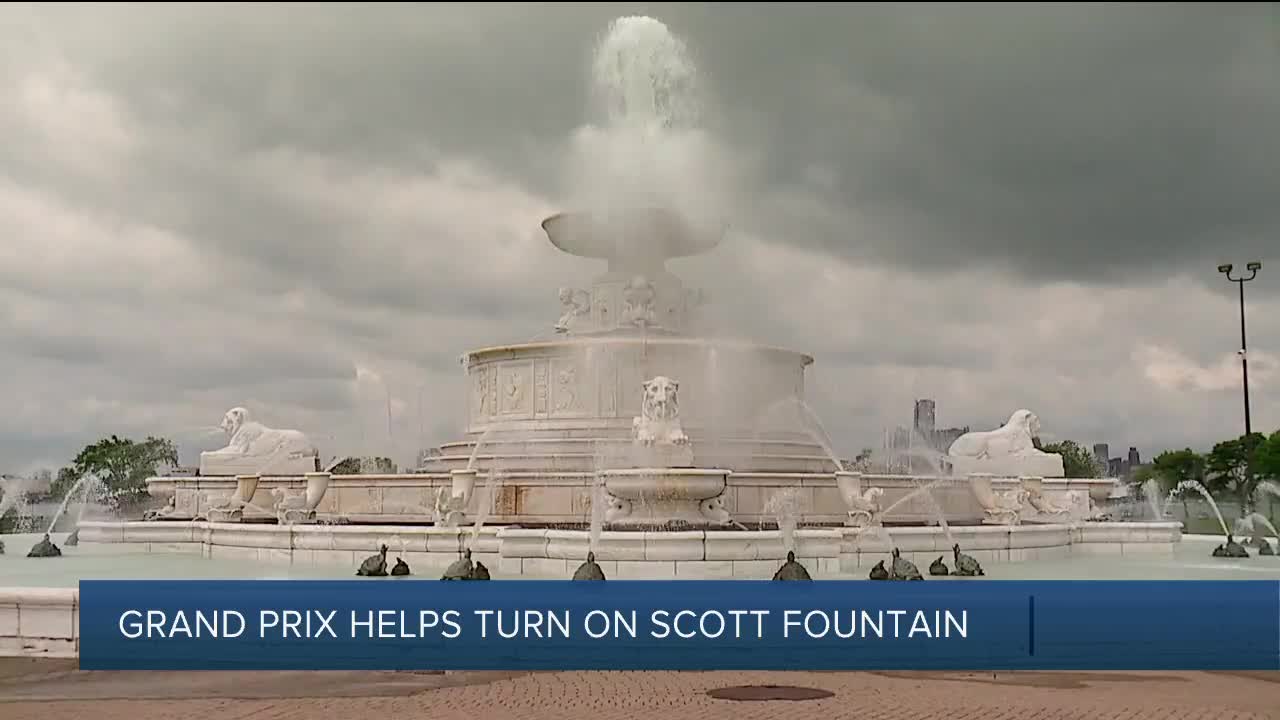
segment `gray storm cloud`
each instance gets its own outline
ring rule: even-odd
[[[558,253],[537,230],[546,214],[597,199],[590,193],[643,159],[647,189],[670,203],[731,216],[728,241],[707,256],[671,263],[690,284],[710,290],[716,322],[733,333],[814,353],[809,395],[842,453],[878,443],[883,427],[908,422],[915,397],[936,397],[943,423],[992,425],[1018,406],[1034,407],[1053,436],[1142,447],[1201,446],[1241,431],[1232,352],[1239,346],[1235,290],[1213,271],[1218,262],[1265,261],[1262,275],[1248,287],[1251,350],[1260,358],[1280,356],[1280,204],[1280,20],[1273,5],[1203,6],[845,7],[824,5],[438,6],[221,7],[8,6],[0,16],[0,337],[0,389],[12,405],[0,421],[0,471],[58,465],[101,434],[171,434],[187,456],[217,441],[197,432],[238,404],[274,425],[301,427],[350,447],[371,435],[356,367],[378,376],[390,403],[397,453],[453,438],[460,428],[463,391],[457,355],[471,348],[548,336],[557,315],[556,288],[583,282],[599,265]],[[592,57],[611,19],[636,12],[660,18],[686,46],[700,103],[670,154],[621,141],[593,93]],[[1279,390],[1259,359],[1254,425],[1280,428]]]

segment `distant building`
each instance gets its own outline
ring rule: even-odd
[[[910,429],[899,426],[886,434],[885,443],[885,450],[901,452],[914,449],[927,450],[945,454],[955,440],[970,430],[969,426],[940,429],[936,427],[936,402],[932,399],[920,399],[915,402],[913,417],[913,424]]]
[[[1109,458],[1109,446],[1105,443],[1098,443],[1093,446],[1095,460],[1104,468],[1106,476],[1123,479],[1130,479],[1136,471],[1144,466],[1139,452],[1136,447],[1129,447],[1127,456],[1122,458]]]
[[[915,402],[913,427],[924,436],[927,437],[934,432],[935,428],[936,414],[936,405],[934,400],[930,399],[920,399]]]
[[[1110,459],[1109,446],[1107,443],[1098,443],[1093,445],[1093,453],[1095,461],[1098,463],[1099,467],[1106,468]]]

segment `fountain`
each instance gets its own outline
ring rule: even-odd
[[[1039,419],[1019,409],[1001,429],[960,436],[946,455],[918,440],[925,473],[883,474],[849,466],[804,396],[812,356],[799,351],[722,337],[706,328],[706,296],[667,268],[669,262],[715,250],[726,238],[723,213],[699,204],[720,188],[713,182],[676,193],[646,175],[653,156],[680,154],[706,134],[689,128],[695,103],[685,88],[696,74],[678,39],[652,18],[623,18],[613,25],[597,51],[598,91],[610,101],[609,123],[576,139],[627,144],[626,153],[581,153],[584,162],[606,165],[564,211],[541,220],[544,237],[557,251],[598,263],[597,273],[579,286],[548,288],[546,327],[531,340],[470,350],[460,359],[466,385],[465,416],[458,438],[421,454],[414,469],[321,467],[307,434],[264,427],[240,407],[222,417],[229,447],[204,455],[198,475],[150,478],[147,487],[170,504],[151,516],[166,522],[81,522],[81,546],[120,543],[202,545],[214,559],[248,550],[261,562],[289,560],[291,571],[329,563],[349,575],[354,559],[383,548],[365,563],[370,577],[388,573],[388,547],[421,575],[439,572],[445,580],[486,580],[490,563],[497,577],[602,579],[866,577],[876,559],[883,577],[912,578],[941,551],[954,553],[950,575],[1017,575],[1006,566],[1084,554],[1104,545],[1143,545],[1107,556],[1148,558],[1170,552],[1181,536],[1177,523],[1095,523],[1063,513],[1062,498],[1107,497],[1115,481],[1064,479],[1060,457],[1035,450]]]

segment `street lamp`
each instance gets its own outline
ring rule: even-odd
[[[1232,264],[1223,264],[1218,266],[1218,271],[1226,276],[1229,281],[1237,283],[1239,290],[1241,343],[1238,353],[1241,357],[1246,436],[1251,434],[1251,424],[1248,385],[1246,328],[1245,323],[1244,288],[1244,283],[1253,280],[1262,266],[1261,262],[1247,262],[1246,269],[1251,272],[1249,276],[1236,278],[1231,276]]]

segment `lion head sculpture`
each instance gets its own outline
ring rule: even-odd
[[[249,412],[246,408],[240,407],[236,407],[227,411],[219,427],[229,436],[234,436],[245,423],[249,421]]]
[[[678,397],[679,382],[664,376],[659,376],[643,383],[642,417],[649,420],[664,420],[673,419],[679,416]]]
[[[1030,439],[1038,438],[1041,430],[1040,422],[1038,416],[1026,409],[1021,409],[1014,412],[1004,427],[1025,433]]]

